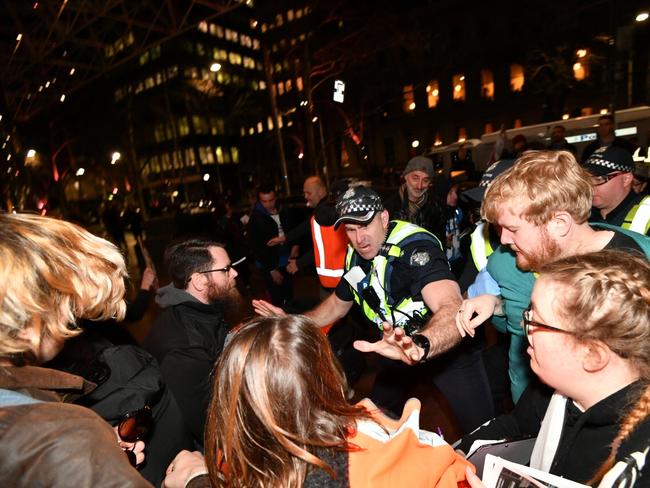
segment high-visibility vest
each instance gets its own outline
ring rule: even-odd
[[[325,288],[335,288],[338,284],[344,272],[344,267],[348,241],[344,226],[340,226],[338,230],[334,230],[334,226],[322,226],[317,223],[315,217],[311,216],[311,226],[316,270],[321,284]]]
[[[473,261],[477,270],[480,271],[487,266],[488,258],[493,251],[489,235],[489,224],[484,221],[480,221],[471,235],[471,244],[470,248]]]
[[[408,322],[416,314],[424,317],[430,312],[423,300],[415,300],[411,297],[405,297],[397,303],[391,295],[390,277],[392,269],[391,262],[403,255],[403,247],[417,240],[433,240],[442,251],[443,247],[435,235],[416,225],[403,221],[391,221],[394,225],[378,255],[372,259],[371,268],[362,286],[369,286],[373,288],[379,298],[382,314],[392,325],[401,326]],[[371,321],[377,324],[380,329],[382,328],[382,320],[379,314],[370,307],[360,296],[360,290],[353,290],[355,302],[360,305],[365,316]],[[351,245],[349,246],[345,264],[346,273],[356,265],[358,255]]]
[[[631,230],[641,234],[646,234],[650,228],[650,196],[645,196],[640,202],[632,207],[626,216],[621,226],[622,228]]]

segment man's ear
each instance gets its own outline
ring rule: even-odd
[[[383,210],[381,214],[382,227],[383,226],[386,230],[388,227],[388,225],[390,220],[389,213],[387,210]]]
[[[575,222],[572,216],[568,212],[564,211],[559,211],[554,213],[552,219],[547,223],[547,227],[549,234],[553,237],[565,237],[569,233]]]
[[[193,289],[200,292],[205,288],[206,278],[205,280],[205,275],[198,273],[193,273],[190,277],[190,281],[187,283],[186,290]]]
[[[633,172],[624,173],[624,174],[620,176],[623,178],[623,183],[625,188],[631,189],[634,178]]]
[[[612,353],[611,349],[601,341],[592,341],[582,346],[585,348],[586,352],[583,358],[583,369],[586,371],[591,373],[600,371],[607,366],[610,360],[610,357]]]

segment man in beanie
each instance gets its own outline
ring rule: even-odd
[[[400,412],[404,401],[404,386],[416,373],[402,364],[415,365],[448,351],[460,343],[460,334],[454,324],[454,315],[461,302],[460,293],[439,240],[425,229],[404,221],[390,220],[379,196],[374,190],[363,187],[352,187],[337,199],[336,207],[339,217],[334,227],[343,225],[350,243],[347,253],[343,278],[332,294],[313,309],[305,313],[321,327],[346,315],[356,301],[368,320],[381,330],[382,339],[377,342],[356,341],[354,346],[364,352],[376,352],[392,360],[386,362],[371,397],[377,404],[394,412]],[[446,397],[464,432],[471,431],[490,417],[492,410],[491,396],[482,364],[470,364],[462,358],[460,364],[453,351],[435,362],[433,371],[427,371],[442,394]],[[257,313],[263,315],[284,314],[283,310],[263,301],[254,300],[253,305]]]
[[[435,235],[443,242],[445,241],[446,211],[446,192],[437,192],[432,186],[434,179],[433,163],[430,159],[423,156],[416,156],[408,161],[407,165],[402,175],[404,182],[396,193],[387,199],[385,203],[391,219],[403,220],[424,228]]]
[[[636,194],[632,188],[635,165],[631,154],[625,149],[613,145],[600,147],[585,161],[584,167],[591,176],[593,188],[593,205],[590,222],[605,222],[648,235],[650,228],[650,196]]]

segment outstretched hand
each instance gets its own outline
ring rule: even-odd
[[[495,312],[501,303],[499,296],[484,294],[470,299],[464,300],[456,316],[456,326],[461,336],[464,337],[467,335],[474,337],[476,328],[491,317]]]
[[[274,316],[285,316],[286,312],[281,308],[274,305],[264,300],[252,300],[252,305],[254,310],[257,314],[265,317]]]
[[[366,341],[356,341],[352,344],[356,349],[362,352],[375,352],[390,359],[399,360],[409,365],[417,364],[422,357],[424,351],[413,343],[412,339],[407,335],[401,327],[393,327],[387,322],[383,322],[382,326],[383,330],[383,335],[382,339],[374,343]]]

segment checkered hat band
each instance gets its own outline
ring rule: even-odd
[[[612,170],[612,171],[630,171],[629,165],[622,164],[605,160],[598,158],[592,158],[587,161],[587,165],[604,167]]]

